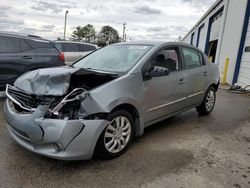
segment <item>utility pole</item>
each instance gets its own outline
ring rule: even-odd
[[[126,36],[125,32],[126,28],[126,23],[124,21],[123,26],[123,42],[127,41],[126,40],[125,34]]]
[[[64,33],[63,40],[65,40],[66,31],[66,27],[67,15],[69,12],[70,11],[66,10],[65,15],[64,29]]]

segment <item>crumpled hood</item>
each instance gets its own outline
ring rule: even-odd
[[[66,93],[68,90],[70,83],[70,79],[71,75],[79,70],[79,68],[68,67],[66,66],[64,67],[52,68],[48,68],[40,69],[25,73],[15,81],[14,85],[18,88],[25,91],[39,96],[43,95],[47,95],[60,96]]]

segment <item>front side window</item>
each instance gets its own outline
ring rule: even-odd
[[[75,64],[72,66],[76,67],[88,69],[92,69],[97,70],[111,72],[125,72],[132,68],[152,47],[153,46],[147,45],[137,45],[122,44],[118,45],[113,45],[105,47],[87,56],[79,61]]]
[[[8,37],[0,36],[0,53],[16,53],[20,52],[20,40],[17,38],[12,37]]]
[[[202,65],[201,60],[201,56],[200,58],[199,52],[198,52],[195,50],[188,48],[183,48],[182,50],[184,57],[184,67],[187,69],[198,67]]]
[[[152,63],[153,66],[157,66],[161,67],[166,68],[171,72],[179,70],[179,64],[177,51],[174,49],[165,49],[163,50],[162,50],[153,58]]]

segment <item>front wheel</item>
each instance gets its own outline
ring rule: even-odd
[[[209,87],[203,100],[203,101],[200,106],[196,107],[197,112],[201,115],[207,115],[211,113],[214,107],[216,99],[216,92],[214,88],[215,87]]]
[[[134,134],[133,123],[133,117],[127,111],[123,110],[118,110],[108,115],[107,120],[111,121],[109,123],[102,133],[98,140],[95,151],[96,156],[102,158],[107,159],[111,159],[119,156],[123,153],[124,153],[127,148],[129,145],[132,139]]]

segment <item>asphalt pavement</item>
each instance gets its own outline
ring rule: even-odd
[[[250,187],[250,97],[243,95],[230,94],[224,90],[219,90],[217,97],[217,102],[214,110],[211,115],[204,117],[199,116],[195,110],[191,110],[145,129],[145,135],[135,140],[124,155],[116,159],[107,161],[103,160],[78,161],[68,162],[55,160],[40,156],[28,151],[17,144],[10,137],[6,129],[2,109],[3,101],[0,102],[0,187],[93,187],[169,187],[173,188],[232,187]]]

